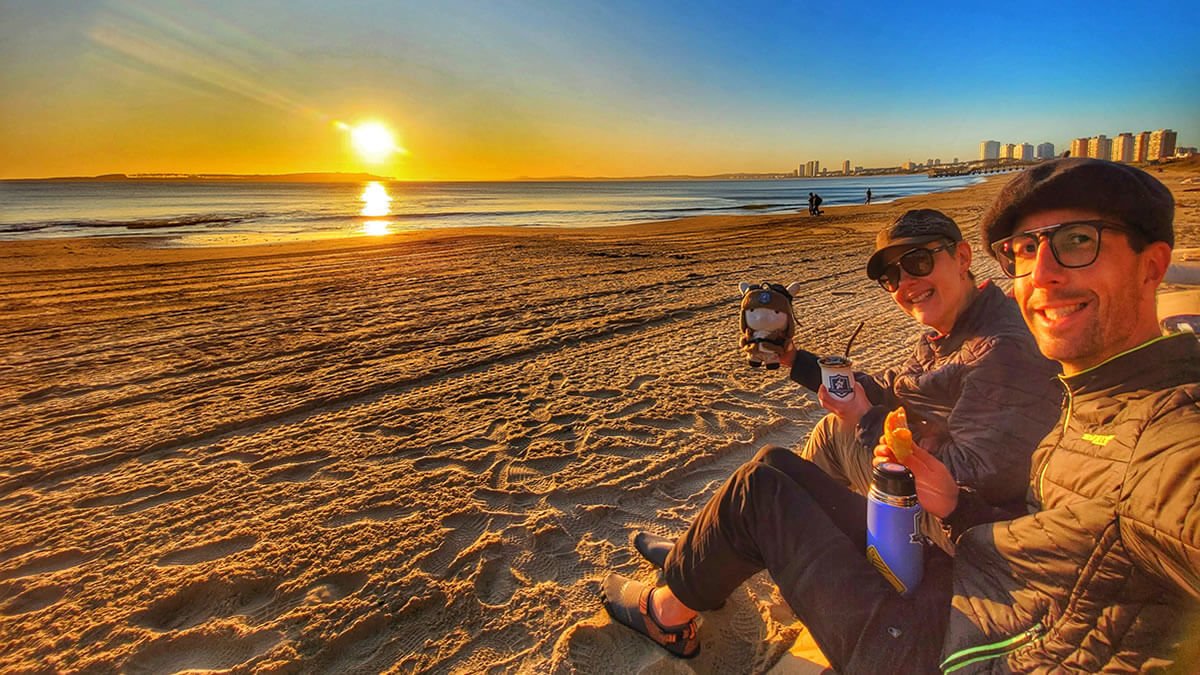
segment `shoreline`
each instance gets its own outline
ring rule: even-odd
[[[704,215],[603,226],[489,226],[428,228],[401,230],[380,235],[350,234],[282,241],[274,240],[237,244],[189,244],[176,242],[179,237],[164,235],[50,237],[0,241],[0,273],[17,273],[17,266],[8,264],[13,257],[45,259],[60,255],[71,257],[86,255],[109,259],[124,253],[122,264],[159,263],[169,259],[189,260],[252,257],[259,255],[294,255],[380,248],[407,242],[447,240],[463,237],[512,237],[591,238],[602,236],[634,240],[644,236],[654,237],[675,234],[694,234],[743,228],[754,228],[783,223],[820,225],[832,218],[886,215],[894,210],[897,216],[908,202],[921,202],[937,195],[955,195],[977,190],[996,181],[997,176],[988,176],[978,183],[963,187],[866,204],[847,204],[824,207],[825,215],[813,217],[801,212],[723,215]],[[175,251],[160,256],[151,251]]]
[[[62,190],[63,209],[52,213],[38,205],[53,198],[42,190],[19,190],[7,196],[15,200],[16,213],[25,213],[23,221],[0,224],[0,241],[72,238],[145,238],[157,246],[219,246],[276,243],[466,227],[517,227],[540,230],[615,227],[647,222],[663,222],[694,215],[747,215],[792,216],[806,211],[801,189],[822,191],[826,210],[858,204],[868,186],[874,186],[878,204],[885,204],[916,191],[949,192],[985,179],[974,177],[940,183],[923,178],[916,182],[886,178],[882,182],[836,179],[827,185],[788,186],[774,180],[743,187],[710,181],[697,185],[645,187],[627,181],[615,188],[611,183],[555,184],[540,187],[498,182],[492,187],[461,189],[438,187],[382,187],[381,183],[295,186],[229,183],[228,202],[215,201],[210,188],[141,185],[78,192],[69,188]],[[388,215],[388,204],[394,199],[405,207]],[[155,205],[149,210],[137,209],[141,199]]]
[[[892,364],[918,329],[862,271],[876,231],[906,208],[939,208],[955,219],[973,246],[979,279],[999,279],[996,263],[980,251],[976,222],[1004,180],[990,180],[969,188],[807,216],[705,216],[650,224],[557,230],[474,228],[316,242],[235,247],[151,248],[138,238],[46,240],[0,244],[0,341],[0,622],[0,669],[422,671],[791,673],[818,667],[805,632],[764,573],[743,584],[720,611],[705,613],[700,657],[683,663],[609,619],[596,598],[604,572],[654,579],[628,542],[633,531],[678,535],[725,477],[766,443],[796,448],[823,413],[813,396],[780,373],[748,368],[737,353],[738,282],[799,281],[796,342],[811,351],[840,350],[860,320],[868,325],[855,343],[855,364],[872,371]],[[1178,199],[1177,247],[1200,247],[1200,203],[1178,174],[1164,174]]]

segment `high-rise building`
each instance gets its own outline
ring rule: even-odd
[[[1047,142],[1045,142],[1038,145],[1036,149],[1036,153],[1035,157],[1040,160],[1047,159],[1053,159],[1055,156],[1054,144]]]
[[[1132,161],[1135,163],[1142,163],[1147,161],[1151,132],[1147,131],[1143,131],[1134,136],[1133,155]]]
[[[1070,155],[1073,157],[1087,157],[1089,156],[1088,152],[1089,140],[1088,138],[1076,138],[1071,142]]]
[[[1000,155],[1000,144],[998,141],[986,140],[981,142],[980,147],[980,160],[992,160],[999,159]]]
[[[800,165],[796,172],[798,177],[806,177],[806,165]]]
[[[820,171],[819,160],[811,160],[806,163],[806,176],[810,177],[814,177],[819,175]]]
[[[1115,162],[1122,162],[1127,163],[1133,161],[1133,154],[1134,142],[1133,135],[1128,132],[1122,132],[1112,140],[1110,159]]]
[[[847,175],[847,176],[851,174],[851,164],[849,159],[843,161],[842,170],[843,175]]]
[[[1032,145],[1028,143],[1023,143],[1016,147],[1017,149],[1015,158],[1024,161],[1032,161],[1034,157],[1034,149]]]
[[[1149,143],[1148,153],[1147,158],[1151,161],[1170,157],[1175,154],[1176,138],[1177,135],[1175,131],[1168,129],[1161,129],[1151,133]]]
[[[1097,136],[1089,139],[1087,156],[1093,158],[1108,160],[1111,153],[1111,141],[1103,133]]]

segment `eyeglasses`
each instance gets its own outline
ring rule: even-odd
[[[923,277],[928,275],[932,272],[934,265],[934,254],[943,250],[952,249],[956,243],[948,243],[934,248],[917,247],[906,252],[884,268],[881,274],[876,280],[889,293],[895,292],[899,286],[901,268],[912,277]]]
[[[1031,274],[1036,264],[1039,245],[1043,239],[1047,240],[1055,261],[1063,268],[1081,268],[1094,264],[1100,249],[1101,233],[1105,228],[1129,233],[1129,228],[1104,221],[1075,221],[1037,228],[999,240],[991,245],[1003,271],[1008,277],[1017,278]]]

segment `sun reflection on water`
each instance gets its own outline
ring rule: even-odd
[[[360,212],[361,216],[376,218],[390,216],[390,203],[393,199],[387,192],[383,184],[377,181],[372,181],[366,184],[360,198],[364,204]],[[362,233],[367,235],[376,236],[389,234],[391,221],[385,220],[368,220],[363,223]]]

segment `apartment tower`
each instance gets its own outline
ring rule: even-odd
[[[1112,140],[1110,160],[1117,162],[1129,163],[1133,161],[1133,157],[1134,139],[1131,133],[1126,132],[1120,134]]]
[[[1148,160],[1152,161],[1170,157],[1175,154],[1176,138],[1177,135],[1175,131],[1168,129],[1161,129],[1151,133],[1149,142],[1148,155]]]
[[[1144,131],[1134,136],[1133,153],[1132,161],[1135,163],[1145,163],[1148,159],[1149,143],[1151,135],[1150,131]]]

